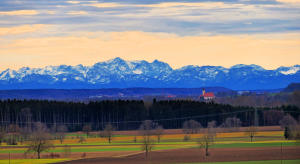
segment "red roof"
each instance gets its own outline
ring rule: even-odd
[[[215,97],[213,92],[206,92],[208,93],[203,93],[205,94],[201,96],[205,97]]]
[[[171,98],[175,97],[175,95],[169,95],[166,97]]]

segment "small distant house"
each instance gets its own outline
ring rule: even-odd
[[[177,96],[173,95],[167,95],[167,98],[175,98]]]
[[[215,96],[213,92],[206,92],[204,88],[202,91],[202,96],[201,94],[199,98],[201,99],[199,100],[203,100],[207,101],[215,99]]]

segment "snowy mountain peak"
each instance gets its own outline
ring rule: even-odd
[[[8,69],[4,70],[1,74],[0,72],[0,80],[7,80],[13,78],[15,78],[17,74],[18,73],[14,70],[10,69]]]
[[[36,89],[45,88],[78,89],[109,88],[140,87],[163,88],[194,88],[206,86],[221,86],[233,89],[265,89],[282,88],[293,82],[300,82],[300,65],[296,65],[291,67],[283,67],[273,70],[266,70],[260,66],[254,64],[250,65],[239,64],[229,68],[225,68],[221,66],[204,66],[190,65],[182,67],[178,69],[172,69],[169,64],[158,60],[150,62],[144,60],[132,61],[127,61],[121,58],[115,58],[110,60],[96,63],[91,66],[84,66],[80,64],[75,66],[62,65],[56,66],[47,66],[43,68],[34,68],[24,67],[16,71],[9,69],[0,72],[0,89]]]
[[[296,74],[300,69],[300,65],[293,65],[295,66],[287,67],[281,67],[276,70],[283,74],[288,75]]]
[[[235,65],[231,67],[230,68],[230,69],[234,69],[247,68],[252,68],[252,69],[261,71],[266,70],[264,68],[258,65],[252,64],[248,65],[242,64],[239,64]]]
[[[122,59],[123,58],[117,57],[113,59],[111,59],[105,62],[106,63],[110,64],[111,63],[123,63],[126,61]]]

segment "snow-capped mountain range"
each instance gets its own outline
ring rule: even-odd
[[[241,64],[226,68],[219,66],[194,66],[190,65],[177,69],[173,69],[166,63],[156,60],[150,63],[144,60],[138,61],[126,61],[120,58],[116,58],[111,60],[97,63],[92,66],[85,66],[81,65],[73,66],[62,65],[58,66],[47,66],[43,68],[34,68],[24,67],[18,70],[7,69],[0,73],[0,89],[45,89],[84,89],[107,88],[149,87],[150,88],[194,88],[212,86],[220,86],[232,89],[238,90],[269,89],[283,88],[293,82],[300,82],[300,65],[295,65],[291,67],[280,67],[274,70],[267,70],[257,65],[245,65]]]

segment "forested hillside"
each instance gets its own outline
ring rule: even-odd
[[[28,100],[6,100],[4,101],[0,101],[0,120],[2,126],[7,126],[11,124],[16,124],[22,127],[29,125],[34,122],[41,122],[46,124],[50,127],[56,125],[65,124],[70,131],[81,130],[84,125],[91,125],[93,130],[98,130],[103,128],[108,123],[112,124],[119,130],[124,130],[137,129],[143,120],[153,120],[161,125],[165,128],[181,128],[184,121],[192,119],[199,121],[204,128],[209,121],[215,120],[218,126],[223,124],[228,117],[237,117],[241,122],[242,126],[248,126],[254,124],[255,109],[251,107],[234,106],[217,104],[212,102],[208,103],[203,102],[182,100],[175,101],[159,101],[153,100],[153,102],[133,101],[125,101],[121,100],[117,101],[104,101],[84,103],[50,101]],[[281,106],[283,107],[269,108],[261,108],[257,109],[257,117],[259,125],[278,125],[280,120],[286,113],[290,113],[294,118],[298,118],[300,113],[300,109],[294,106]]]

